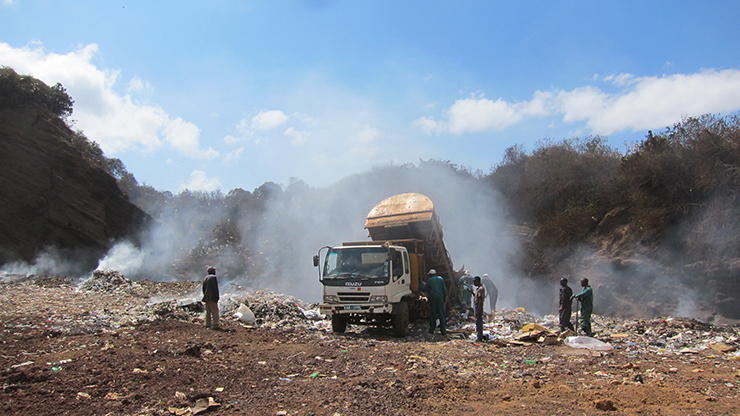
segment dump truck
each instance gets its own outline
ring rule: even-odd
[[[454,270],[452,262],[443,241],[443,231],[432,202],[427,196],[417,193],[404,193],[383,200],[372,209],[367,216],[365,225],[370,237],[369,241],[345,242],[340,246],[324,246],[313,258],[314,267],[319,267],[319,279],[323,286],[320,313],[330,315],[333,332],[344,333],[348,324],[371,325],[383,327],[392,327],[395,336],[402,337],[408,334],[409,320],[429,316],[428,299],[419,291],[426,282],[429,269],[434,269],[445,281],[448,291],[448,300],[457,299],[457,277],[462,273]]]

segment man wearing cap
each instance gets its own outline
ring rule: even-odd
[[[435,333],[437,318],[440,322],[440,331],[442,335],[446,335],[446,320],[445,307],[447,292],[447,288],[442,277],[438,275],[435,269],[430,269],[428,273],[428,278],[424,286],[421,291],[429,293],[430,313],[430,326],[429,333],[431,334]]]
[[[220,330],[218,305],[219,297],[219,288],[216,273],[216,269],[213,267],[207,267],[207,275],[204,279],[202,286],[202,290],[203,296],[202,300],[205,304],[206,308],[205,323],[206,328],[217,330]]]
[[[574,332],[575,330],[570,320],[572,311],[572,289],[568,286],[568,282],[567,278],[561,278],[560,281],[559,310],[559,324],[561,332],[569,329]]]
[[[472,296],[470,292],[473,288],[473,279],[469,270],[466,270],[464,274],[460,278],[458,282],[458,287],[460,291],[461,295],[461,301],[464,308],[470,310],[472,302]]]

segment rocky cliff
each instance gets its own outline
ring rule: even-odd
[[[76,135],[59,116],[40,106],[20,106],[0,108],[0,233],[0,265],[19,260],[30,262],[40,253],[50,250],[79,265],[80,271],[94,269],[98,261],[116,241],[132,236],[147,217],[141,210],[129,202],[112,176],[86,159],[78,148],[73,145]]]

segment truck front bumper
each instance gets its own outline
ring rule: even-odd
[[[390,304],[384,304],[380,303],[370,304],[365,303],[361,304],[352,304],[350,303],[346,304],[330,303],[332,304],[321,303],[319,307],[321,314],[329,315],[334,314],[390,314],[393,310],[393,306]]]

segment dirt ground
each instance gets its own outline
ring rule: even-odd
[[[126,326],[104,325],[93,331],[101,317],[116,315],[117,309],[137,309],[149,300],[132,296],[124,299],[107,293],[81,293],[63,284],[24,283],[0,284],[0,338],[2,345],[0,356],[0,413],[12,415],[171,415],[175,414],[316,415],[502,414],[509,415],[739,415],[740,362],[733,355],[708,349],[694,354],[667,354],[658,350],[630,351],[623,349],[601,352],[540,344],[516,346],[501,342],[478,343],[464,339],[427,336],[424,322],[416,323],[411,336],[395,340],[388,331],[359,328],[342,335],[304,327],[269,328],[265,326],[249,328],[227,317],[223,331],[206,330],[200,316],[162,313],[157,319],[127,321]],[[92,328],[62,331],[59,320]],[[185,287],[162,284],[158,292],[182,292]]]

